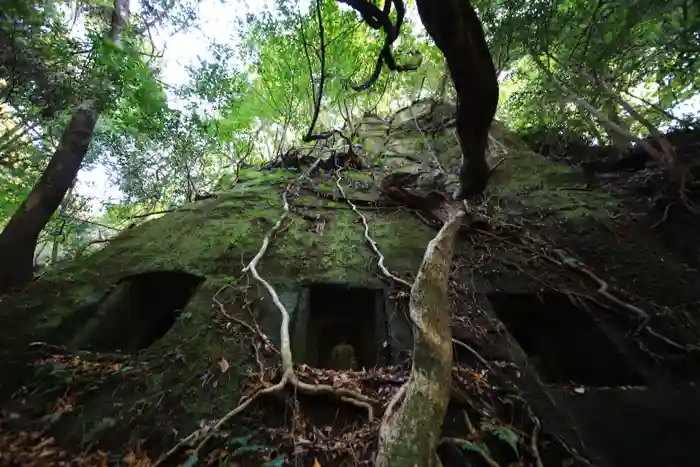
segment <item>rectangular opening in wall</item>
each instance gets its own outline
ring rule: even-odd
[[[494,310],[511,335],[526,353],[530,362],[534,364],[543,380],[549,383],[572,383],[600,387],[607,386],[644,385],[645,381],[614,342],[608,338],[603,330],[588,312],[574,305],[566,295],[558,293],[532,294],[517,294],[496,293],[487,295]]]
[[[376,335],[383,330],[377,325],[382,323],[383,309],[380,309],[382,290],[365,288],[349,287],[333,284],[312,284],[310,287],[308,331],[307,332],[307,363],[321,368],[350,369],[368,368],[385,362],[378,361],[380,352],[378,343],[384,337]]]

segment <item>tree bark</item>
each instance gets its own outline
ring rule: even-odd
[[[60,244],[62,240],[60,238],[65,236],[63,230],[65,227],[60,220],[61,224],[60,232],[55,232],[53,236],[53,240],[51,260],[51,266],[55,266],[58,260],[58,256]],[[74,179],[63,200],[60,205],[60,213],[63,214],[63,213],[70,203],[71,199],[71,194],[78,179]]]
[[[449,219],[427,247],[422,264],[411,289],[409,309],[411,320],[415,323],[413,363],[409,379],[388,405],[380,428],[379,439],[379,449],[376,465],[380,467],[441,467],[436,451],[441,435],[441,429],[449,401],[452,384],[451,372],[453,356],[448,295],[448,281],[452,262],[455,238],[464,217],[464,212],[454,210],[445,203],[442,208],[448,211]],[[403,405],[394,410],[403,397]]]
[[[460,174],[460,189],[454,198],[462,199],[482,193],[487,186],[491,171],[486,160],[486,152],[488,145],[488,133],[496,111],[499,95],[497,75],[481,23],[469,0],[417,0],[418,11],[424,27],[444,56],[448,64],[457,96],[457,132],[463,156]]]
[[[48,165],[26,199],[14,214],[0,236],[0,294],[24,285],[32,279],[33,259],[38,237],[72,185],[79,171],[93,137],[95,127],[102,103],[96,100],[86,100],[79,105],[70,120]],[[110,29],[105,36],[114,42],[118,42],[129,15],[129,0],[114,0],[114,8],[111,21]]]
[[[677,182],[679,190],[679,197],[682,204],[693,214],[700,215],[700,208],[688,199],[686,191],[687,184],[693,180],[693,175],[690,170],[687,163],[679,158],[666,138],[645,118],[634,109],[628,102],[623,99],[608,86],[602,82],[598,83],[609,96],[614,99],[637,120],[648,129],[660,145],[661,149],[657,149],[645,139],[640,138],[629,131],[612,122],[600,111],[571,91],[561,82],[553,74],[541,61],[532,50],[530,55],[536,65],[562,93],[572,99],[576,105],[588,111],[598,119],[604,126],[637,143],[650,155],[658,161],[662,167],[667,170],[673,180]]]
[[[604,105],[604,109],[608,116],[608,119],[625,130],[631,133],[628,126],[622,122],[618,112],[616,101],[607,101]],[[622,151],[628,147],[630,142],[628,138],[619,134],[618,132],[614,131],[606,126],[605,130],[612,145],[616,148]]]
[[[692,181],[692,175],[686,165],[678,157],[673,148],[665,137],[652,122],[634,108],[629,102],[624,99],[609,86],[602,77],[594,80],[604,91],[607,95],[619,103],[621,107],[627,111],[633,118],[643,125],[656,140],[661,148],[663,157],[661,161],[669,170],[672,176],[676,177],[680,181],[683,186],[688,182]],[[595,78],[584,72],[591,80]]]
[[[601,112],[584,99],[578,96],[561,82],[557,78],[540,60],[535,53],[531,53],[530,55],[536,65],[562,93],[562,94],[570,99],[574,104],[587,111],[599,121],[605,128],[613,131],[626,138],[639,144],[650,154],[662,162],[664,161],[664,155],[645,140],[614,123]]]
[[[682,124],[682,125],[691,129],[694,129],[694,125],[692,121],[685,119],[677,117],[666,110],[660,106],[646,99],[633,94],[629,90],[622,91],[632,98],[638,100],[651,109],[666,117],[667,119],[672,121],[676,121]]]
[[[584,76],[591,84],[600,87],[606,95],[612,99],[613,108],[618,104],[634,119],[647,129],[650,135],[655,138],[661,149],[654,148],[648,141],[635,137],[634,141],[640,144],[650,155],[658,160],[662,166],[666,168],[672,177],[678,181],[682,192],[684,191],[685,185],[693,179],[692,175],[687,165],[679,159],[673,148],[668,141],[661,133],[656,126],[637,110],[608,84],[602,76],[594,76],[581,67],[575,67],[563,63],[551,54],[546,55],[561,66],[568,66]],[[608,124],[607,129],[623,137],[631,133],[627,128],[623,132],[617,132],[621,127],[617,122],[607,119]],[[555,78],[533,54],[532,55],[539,67],[551,77]],[[615,141],[620,142],[619,136]]]

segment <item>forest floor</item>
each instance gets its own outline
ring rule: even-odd
[[[288,391],[286,397],[272,396],[259,399],[228,429],[216,434],[209,449],[199,458],[189,449],[175,455],[162,465],[225,465],[277,467],[290,464],[315,466],[373,465],[377,446],[377,431],[380,419],[375,417],[368,422],[366,411],[331,398],[293,394]],[[105,466],[149,467],[155,465],[159,456],[173,446],[142,440],[125,447],[123,438],[110,446],[90,442],[99,433],[85,433],[81,442],[61,443],[51,434],[60,418],[80,411],[81,400],[91,388],[74,382],[139,377],[129,370],[137,367],[146,372],[152,370],[127,356],[92,354],[73,355],[56,345],[43,350],[44,356],[34,361],[37,371],[61,372],[63,383],[51,386],[41,383],[18,392],[0,413],[0,466]],[[528,465],[541,455],[544,459],[560,462],[568,454],[551,441],[543,451],[528,452],[529,439],[536,428],[531,415],[509,382],[512,378],[497,374],[518,371],[506,362],[490,362],[500,368],[495,374],[472,357],[473,364],[457,363],[453,371],[454,393],[444,430],[445,439],[462,443],[457,455],[486,458],[501,465]],[[339,371],[298,366],[301,381],[354,388],[383,406],[408,378],[410,366],[405,364],[359,371]],[[279,380],[279,371],[272,367],[266,368],[263,378],[250,381],[245,397]],[[446,466],[464,465],[462,458],[455,459],[455,452],[444,446],[440,452]],[[107,431],[129,421],[106,419],[101,430]],[[471,433],[467,438],[455,438],[457,433]]]

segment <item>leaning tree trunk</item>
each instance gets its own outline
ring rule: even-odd
[[[48,165],[26,199],[12,217],[0,236],[0,294],[22,285],[32,279],[33,259],[39,234],[60,204],[76,177],[92,140],[101,104],[98,100],[86,100],[79,105],[69,122]],[[114,8],[111,20],[111,26],[105,37],[117,43],[128,19],[129,0],[114,0]]]
[[[379,449],[376,465],[380,467],[436,467],[441,465],[436,452],[451,392],[452,382],[451,372],[453,358],[450,320],[451,316],[448,298],[447,287],[452,261],[455,238],[464,217],[464,212],[451,213],[449,219],[427,247],[422,264],[411,289],[409,310],[412,321],[417,325],[414,330],[413,362],[409,379],[388,405],[380,428],[379,439]]]
[[[597,109],[587,101],[579,96],[571,90],[553,74],[533,51],[530,55],[538,69],[543,72],[552,84],[561,92],[563,97],[569,99],[576,105],[589,113],[594,117],[606,128],[639,144],[650,154],[659,160],[663,163],[664,159],[664,155],[647,141],[641,138],[611,121],[604,113]]]
[[[603,109],[606,113],[610,121],[630,133],[629,126],[624,123],[619,115],[616,102],[613,100],[608,100],[603,105]],[[617,149],[623,151],[627,148],[630,142],[628,138],[612,130],[606,126],[605,130],[612,145]]]
[[[63,230],[64,226],[62,224],[63,220],[59,220],[59,226],[62,226],[53,234],[53,241],[51,259],[50,266],[55,266],[58,260],[59,247],[61,242],[60,238],[64,236]],[[77,178],[75,178],[72,183],[70,188],[68,189],[64,198],[60,205],[59,215],[62,215],[67,208],[70,204],[72,196],[71,195],[76,183],[77,183]]]

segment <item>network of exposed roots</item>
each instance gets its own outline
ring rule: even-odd
[[[289,334],[289,314],[280,301],[273,287],[255,269],[276,234],[283,230],[289,214],[288,196],[295,190],[291,183],[282,194],[284,211],[280,219],[268,232],[258,253],[242,270],[266,288],[282,316],[281,349],[275,349],[257,325],[252,311],[250,324],[228,314],[225,305],[214,298],[219,307],[222,321],[231,322],[246,330],[254,348],[260,370],[257,378],[252,379],[241,404],[208,426],[203,427],[184,438],[153,465],[160,465],[172,456],[188,450],[190,457],[198,458],[205,454],[207,444],[234,418],[250,409],[264,419],[259,413],[279,410],[281,405],[289,416],[277,426],[268,426],[263,436],[280,450],[294,456],[308,455],[324,462],[350,460],[359,465],[374,465],[380,445],[378,438],[405,392],[411,371],[410,360],[402,365],[353,371],[340,371],[295,365],[291,354]],[[567,458],[577,463],[588,463],[561,439],[547,435],[557,443],[541,457],[539,447],[541,425],[512,382],[518,369],[512,362],[488,361],[466,342],[453,339],[453,344],[467,350],[474,358],[468,362],[453,362],[449,413],[440,440],[435,447],[440,452],[450,444],[481,458],[490,466],[504,465],[516,460],[538,466],[543,465],[542,457]],[[645,333],[671,347],[687,350],[684,346],[656,332],[649,324],[650,314],[611,292],[608,283],[594,274],[582,263],[561,250],[553,248],[524,227],[477,215],[470,218],[470,222],[486,222],[491,228],[479,231],[476,235],[517,238],[512,244],[514,249],[576,273],[598,287],[585,298],[628,315],[636,333]],[[376,255],[379,271],[399,294],[409,294],[413,284],[391,273],[378,244],[370,235],[371,227],[362,213],[345,194],[340,184],[342,171],[336,171],[337,187],[345,200],[361,219],[367,244]],[[329,403],[336,418],[325,426],[314,414],[327,409]],[[494,439],[501,442],[501,449],[485,448]],[[570,295],[571,300],[583,304],[584,296]],[[276,356],[281,356],[281,366],[270,366],[270,359],[280,361]],[[298,181],[308,176],[315,168],[317,161]],[[419,332],[417,320],[412,320],[415,332]],[[550,283],[546,287],[557,290],[556,284]],[[454,413],[460,413],[459,420],[454,420]]]
[[[414,368],[410,359],[400,365],[348,371],[315,368],[294,363],[289,336],[289,314],[274,289],[256,269],[272,241],[280,241],[290,219],[290,197],[294,196],[300,183],[318,167],[318,158],[303,175],[284,189],[282,195],[283,212],[277,223],[268,231],[257,254],[243,269],[239,281],[256,281],[267,290],[282,318],[280,349],[276,348],[256,323],[256,311],[248,308],[250,320],[245,320],[228,311],[228,305],[215,295],[212,299],[218,310],[218,318],[223,328],[250,342],[254,350],[258,372],[250,377],[240,404],[227,413],[221,414],[186,436],[148,465],[210,465],[227,454],[225,443],[230,426],[238,423],[258,427],[248,442],[276,446],[274,452],[290,458],[312,457],[322,465],[339,465],[344,461],[356,465],[374,465],[382,448],[380,436],[395,420],[392,416],[401,406]],[[515,375],[523,370],[511,362],[487,360],[466,341],[453,339],[451,344],[466,351],[471,358],[452,361],[447,415],[437,428],[439,437],[433,448],[447,465],[456,454],[480,458],[491,467],[512,464],[541,466],[567,458],[576,465],[588,463],[561,439],[547,432],[520,394]],[[592,302],[626,315],[630,323],[630,332],[644,335],[676,350],[690,351],[688,347],[657,332],[649,323],[659,310],[646,311],[635,305],[622,293],[612,291],[611,287],[572,255],[553,247],[522,224],[515,224],[487,216],[475,206],[464,205],[467,219],[459,229],[458,219],[465,214],[445,200],[437,205],[432,202],[428,211],[415,212],[423,221],[443,232],[450,221],[463,233],[465,229],[474,242],[489,240],[508,245],[514,254],[576,273],[589,287],[591,292],[568,295],[579,305]],[[89,465],[101,459],[99,451],[88,451],[78,463],[71,463],[64,451],[53,447],[53,438],[25,433],[0,438],[0,452],[24,460],[24,465],[40,465],[38,445],[52,450],[53,459],[66,459],[67,465]],[[372,237],[370,224],[359,208],[345,194],[341,185],[343,169],[338,167],[334,175],[341,195],[362,222],[366,243],[376,256],[378,271],[391,286],[395,297],[407,297],[415,290],[415,284],[392,273],[378,243]],[[73,365],[81,371],[118,371],[120,362],[87,363],[59,349],[51,349],[43,363]],[[464,301],[469,294],[454,278],[447,279],[450,301]],[[242,455],[256,466],[270,460],[270,453],[250,452]],[[543,276],[533,278],[549,289],[557,290],[559,285]],[[408,313],[416,334],[426,324],[414,314]],[[2,413],[0,427],[12,425],[12,414]],[[148,457],[137,449],[131,452],[131,460]],[[385,187],[388,194],[400,195],[401,187]],[[525,275],[529,273],[516,262],[511,265]],[[458,260],[452,268],[453,273],[463,266]],[[63,398],[65,405],[70,405],[70,393]],[[481,265],[475,262],[468,266],[476,271]],[[412,297],[412,303],[420,305],[420,297]],[[546,450],[542,448],[542,440],[548,441]]]

